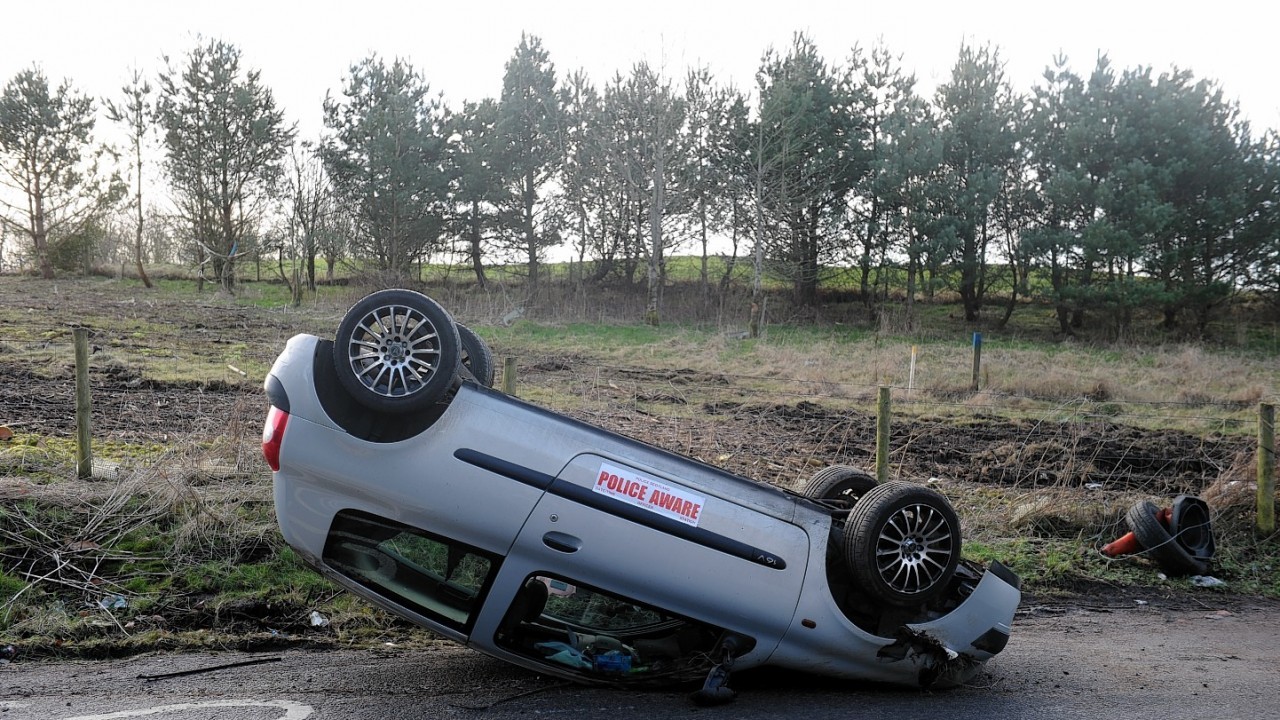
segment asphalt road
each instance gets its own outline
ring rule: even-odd
[[[404,720],[424,718],[662,718],[671,717],[772,718],[945,718],[949,720],[1030,718],[1160,720],[1194,718],[1271,720],[1280,715],[1280,636],[1276,632],[1280,603],[1216,600],[1210,595],[1195,609],[1164,609],[1155,602],[1127,609],[1028,608],[1017,619],[1012,641],[971,686],[938,693],[870,687],[771,671],[737,675],[731,684],[741,692],[733,704],[711,709],[692,706],[684,691],[627,691],[584,688],[528,673],[460,647],[446,644],[412,652],[396,649],[247,653],[152,654],[114,661],[19,661],[0,667],[0,720],[112,720],[142,717],[158,720]],[[277,661],[150,681],[137,677],[270,658]]]

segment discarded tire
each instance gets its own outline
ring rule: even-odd
[[[1175,540],[1169,529],[1160,522],[1157,516],[1159,510],[1155,504],[1149,501],[1143,500],[1131,507],[1126,516],[1127,522],[1149,557],[1155,560],[1165,572],[1171,575],[1197,575],[1206,574],[1208,570],[1207,563],[1196,558]]]
[[[1179,495],[1173,503],[1170,524],[1170,532],[1175,541],[1193,557],[1203,562],[1207,562],[1214,556],[1216,548],[1213,536],[1209,508],[1203,500],[1195,496]]]

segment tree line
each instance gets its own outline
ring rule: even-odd
[[[1155,308],[1166,327],[1186,324],[1200,331],[1241,291],[1280,299],[1280,141],[1274,128],[1256,134],[1218,84],[1181,69],[1116,68],[1102,55],[1085,75],[1057,56],[1028,93],[1012,88],[997,47],[964,45],[946,79],[926,98],[898,55],[879,45],[831,63],[803,33],[786,47],[765,50],[751,90],[719,82],[703,67],[673,78],[643,60],[597,87],[583,70],[560,75],[538,37],[524,35],[506,64],[500,96],[448,106],[411,62],[372,55],[354,64],[323,104],[323,133],[303,140],[235,45],[205,40],[151,75],[135,70],[117,97],[103,100],[104,115],[130,137],[128,148],[108,150],[94,140],[98,104],[65,81],[53,86],[37,66],[17,73],[0,94],[0,166],[9,192],[0,198],[5,233],[46,278],[58,267],[113,252],[130,256],[145,283],[145,262],[177,258],[234,292],[243,259],[272,260],[297,297],[316,284],[317,258],[402,278],[427,259],[449,258],[486,286],[494,263],[522,268],[524,293],[536,304],[550,253],[574,258],[581,284],[619,283],[647,292],[645,321],[661,322],[668,259],[678,253],[698,257],[703,297],[723,297],[737,277],[750,277],[754,328],[765,278],[785,283],[794,304],[814,305],[834,273],[852,274],[858,296],[870,305],[906,298],[947,290],[958,296],[966,321],[993,307],[1005,322],[1025,298],[1054,306],[1060,331],[1069,335],[1091,318],[1123,333],[1141,311]],[[159,145],[164,187],[143,192],[150,144]]]

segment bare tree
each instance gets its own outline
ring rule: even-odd
[[[123,97],[122,102],[106,101],[107,114],[110,119],[126,127],[133,150],[135,189],[134,197],[131,203],[136,211],[134,258],[139,276],[147,289],[152,288],[152,283],[145,270],[143,260],[144,216],[143,201],[143,150],[151,135],[155,110],[149,96],[154,90],[139,69],[133,69],[129,83],[122,87]]]
[[[313,145],[307,141],[291,148],[289,159],[288,194],[288,238],[298,261],[295,265],[292,280],[283,271],[283,245],[281,249],[281,277],[290,288],[293,304],[300,305],[304,278],[308,290],[315,292],[315,262],[319,246],[319,240],[332,209],[332,192],[321,161]]]

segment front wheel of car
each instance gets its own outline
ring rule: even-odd
[[[455,381],[461,353],[459,333],[453,317],[431,298],[411,290],[393,289],[373,293],[363,298],[348,310],[339,327],[334,346],[334,362],[339,381],[357,402],[374,411],[391,414],[402,414],[422,410],[442,399]]]
[[[932,489],[909,483],[896,481],[879,485],[865,493],[853,508],[845,527],[845,559],[856,582],[862,590],[874,599],[899,607],[914,607],[927,603],[945,592],[954,574],[961,552],[961,535],[958,517],[946,498]]]

